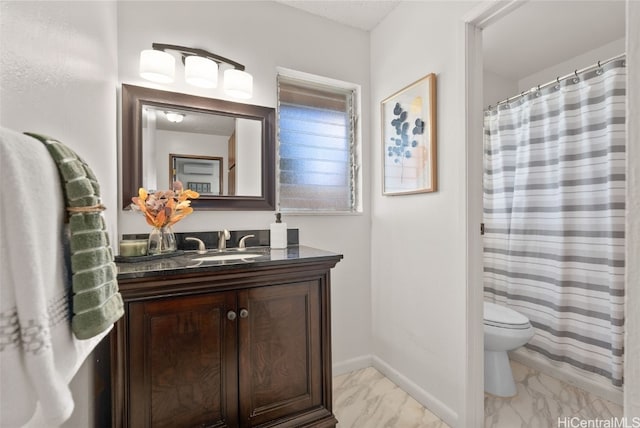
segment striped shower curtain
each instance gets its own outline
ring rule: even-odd
[[[527,316],[537,333],[526,347],[561,366],[567,364],[596,374],[618,386],[623,384],[625,179],[625,60],[619,59],[551,85],[485,111],[484,124],[484,283],[485,299],[511,307]]]

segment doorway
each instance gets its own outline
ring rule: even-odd
[[[486,106],[483,97],[483,30],[505,17],[527,3],[526,1],[504,1],[502,2],[484,2],[474,9],[465,17],[463,29],[465,71],[463,84],[466,89],[466,142],[467,186],[467,293],[468,309],[467,316],[468,348],[466,426],[483,426],[484,421],[483,358],[482,304],[483,300],[482,289],[482,241],[478,231],[482,218],[482,111]],[[635,385],[639,384],[640,364],[628,358],[625,364],[626,374],[625,384],[630,385],[635,378]],[[631,403],[637,405],[639,392],[630,391],[628,387],[625,391],[625,404]],[[637,40],[640,35],[639,29],[631,25],[627,25],[626,40]],[[628,323],[627,339],[638,336],[638,321]],[[628,241],[627,260],[630,260],[629,254],[638,254],[640,244]],[[627,296],[627,308],[632,301],[640,305],[640,296],[636,292]],[[638,282],[638,272],[627,272],[627,284]],[[628,152],[630,160],[628,161],[629,169],[638,168],[639,161]],[[628,1],[626,14],[638,13],[639,7]],[[629,177],[628,182],[627,195],[638,191]],[[632,52],[628,68],[629,77],[633,75],[631,68],[635,63]],[[627,416],[635,416],[632,412],[635,407],[626,405],[625,410]],[[637,224],[628,224],[627,233],[631,230],[637,229]],[[637,102],[631,93],[628,102],[632,105]],[[631,123],[630,128],[631,133],[638,125]],[[631,142],[634,134],[630,133],[627,138]],[[628,200],[629,207],[633,207],[633,201]],[[628,217],[633,217],[629,211]],[[631,219],[631,223],[638,221]],[[627,19],[629,23],[634,21]]]

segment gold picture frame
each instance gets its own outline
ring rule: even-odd
[[[436,100],[436,75],[431,73],[384,99],[381,104],[382,144],[382,195],[400,195],[435,192],[437,188]]]

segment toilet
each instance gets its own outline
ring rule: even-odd
[[[484,378],[485,392],[501,397],[510,397],[516,395],[516,388],[508,357],[507,352],[525,345],[534,335],[534,330],[526,316],[514,310],[501,305],[484,301],[484,308]]]

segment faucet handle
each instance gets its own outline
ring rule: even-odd
[[[218,250],[223,251],[221,250],[226,250],[226,241],[230,239],[230,234],[229,230],[225,229],[223,231],[219,231],[218,234]]]
[[[186,236],[185,241],[196,241],[198,244],[198,248],[197,253],[200,254],[204,254],[207,252],[206,247],[203,241],[197,238],[193,237],[187,237]]]
[[[250,235],[246,235],[241,238],[238,245],[238,249],[243,250],[246,248],[245,242],[248,238],[252,238],[256,236],[252,234],[248,234]]]

